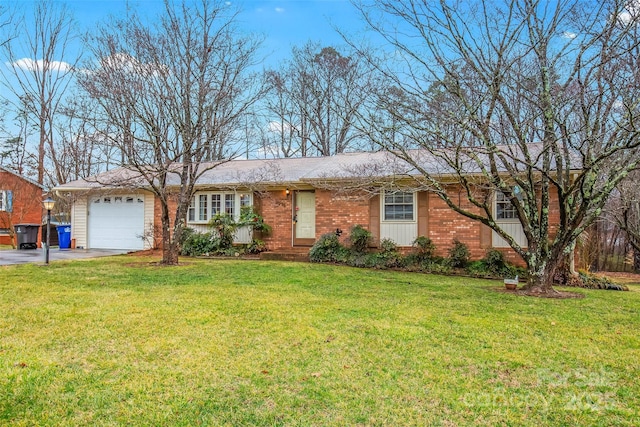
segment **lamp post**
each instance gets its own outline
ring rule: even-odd
[[[43,202],[44,207],[47,211],[47,232],[46,241],[45,260],[45,264],[49,264],[49,257],[50,235],[51,211],[55,205],[55,201],[51,197],[47,197]]]

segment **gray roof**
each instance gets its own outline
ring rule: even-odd
[[[367,152],[345,153],[327,157],[312,157],[265,159],[240,159],[221,162],[202,163],[200,167],[201,174],[197,181],[196,187],[253,187],[258,184],[278,186],[302,184],[312,184],[325,181],[347,180],[351,178],[367,179],[422,175],[418,170],[391,152]],[[456,170],[462,170],[469,174],[480,174],[482,165],[488,165],[488,155],[483,147],[468,148],[459,152],[445,148],[436,151],[420,150],[412,150],[408,152],[415,163],[424,171],[435,176],[443,177],[454,174]],[[54,190],[87,190],[104,187],[143,188],[148,186],[148,181],[143,178],[140,172],[122,167],[82,180],[74,181],[58,186]],[[517,146],[503,146],[498,149],[520,172],[528,165]],[[528,148],[532,163],[540,164],[541,144],[531,144]],[[170,174],[167,181],[170,186],[180,186],[178,171],[181,165],[175,164],[176,173]],[[149,176],[154,177],[154,166],[148,166]],[[504,173],[508,169],[499,167]]]
[[[382,176],[400,173],[407,173],[410,169],[406,163],[399,161],[396,157],[385,152],[360,152],[340,154],[328,157],[313,157],[266,159],[241,159],[222,162],[206,162],[201,164],[200,170],[204,171],[197,181],[197,186],[249,186],[255,183],[281,185],[312,182],[316,180],[342,179],[359,176],[363,171],[374,172]],[[121,167],[81,180],[74,181],[57,186],[54,190],[87,190],[105,187],[144,187],[146,182],[137,171]],[[168,185],[179,185],[179,174],[169,174]],[[149,167],[150,173],[153,173],[153,168]],[[177,163],[176,170],[181,166]]]

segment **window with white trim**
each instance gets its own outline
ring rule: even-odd
[[[225,211],[224,211],[226,215],[234,216],[235,206],[235,200],[236,198],[234,194],[225,194]]]
[[[515,207],[507,197],[502,193],[500,192],[496,194],[496,219],[499,220],[517,219],[517,212]]]
[[[494,213],[496,222],[499,227],[513,238],[520,246],[524,247],[528,246],[527,238],[524,233],[523,228],[519,220],[516,208],[512,203],[511,200],[500,191],[496,191],[494,202]],[[492,246],[496,248],[507,248],[511,246],[499,235],[494,230],[492,233]],[[512,191],[518,200],[522,198],[522,193],[520,188],[516,186]]]
[[[253,201],[251,193],[241,193],[205,192],[197,192],[192,199],[188,211],[187,218],[187,222],[192,223],[208,223],[217,213],[224,213],[232,216],[237,219],[242,206],[251,206]]]
[[[6,209],[6,191],[2,190],[0,190],[0,211],[5,211]]]
[[[241,208],[243,207],[247,207],[252,206],[252,198],[251,194],[246,193],[244,194],[240,194],[240,204]]]
[[[501,191],[496,192],[495,205],[495,217],[497,221],[504,220],[518,220],[518,216],[516,208],[512,203],[510,199]],[[522,199],[521,189],[516,185],[513,190],[514,194],[518,199]]]
[[[201,194],[202,195],[198,195],[198,211],[197,220],[200,221],[208,221],[209,218],[208,213],[208,201],[209,197],[210,196]]]
[[[383,221],[414,221],[415,217],[415,193],[409,192],[396,191],[394,192],[385,192],[383,198]]]

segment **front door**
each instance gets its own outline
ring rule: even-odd
[[[309,246],[313,245],[315,242],[315,193],[311,191],[301,191],[296,193],[295,202],[295,210],[294,214],[296,220],[294,230],[294,245]]]

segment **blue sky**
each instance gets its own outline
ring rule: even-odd
[[[283,58],[289,58],[292,46],[300,46],[311,40],[325,46],[339,46],[345,43],[333,29],[332,24],[355,34],[363,26],[358,17],[355,9],[348,0],[229,0],[230,4],[242,10],[238,18],[240,26],[247,31],[264,35],[264,54],[268,55],[267,64],[278,64]],[[127,3],[138,11],[151,17],[162,11],[163,0],[92,0],[59,0],[69,6],[81,27],[89,29],[106,20],[110,15],[125,16]],[[22,1],[28,17],[30,6],[35,3],[30,0]]]
[[[323,46],[341,47],[346,43],[333,27],[338,27],[349,34],[362,34],[363,25],[349,0],[227,0],[230,5],[239,8],[238,24],[241,29],[249,33],[255,33],[264,36],[260,57],[264,59],[263,68],[276,68],[285,60],[290,58],[292,47],[305,45],[308,41],[316,42]],[[72,12],[79,26],[79,32],[92,31],[98,24],[107,22],[111,16],[124,17],[129,7],[152,19],[163,12],[164,6],[162,0],[52,0],[53,2],[67,5]],[[35,0],[0,0],[1,3],[24,13],[27,24],[32,19]],[[15,57],[20,59],[21,68],[30,68],[39,58],[31,58],[29,52],[20,52],[19,47]],[[7,59],[0,54],[0,70],[8,79],[9,85],[16,86],[10,82],[15,78],[10,74]],[[75,46],[68,46],[69,58],[55,58],[65,68],[67,62],[75,57],[80,45],[79,40]],[[13,113],[5,117],[4,124],[5,130],[11,133],[17,132],[12,121]],[[13,95],[6,85],[0,84],[0,98],[15,100]],[[17,47],[22,43],[18,42],[13,46]],[[182,0],[173,0],[176,4]]]

